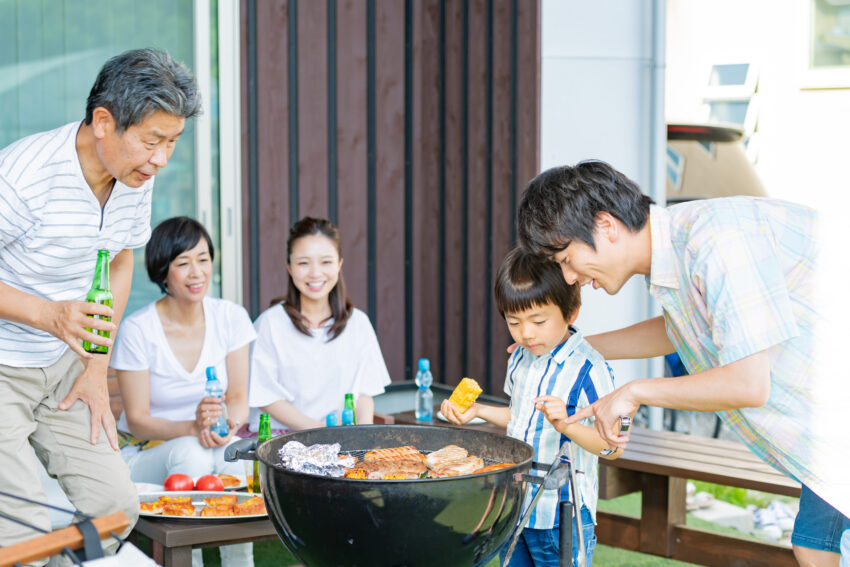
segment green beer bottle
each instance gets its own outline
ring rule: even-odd
[[[266,413],[262,413],[260,416],[258,434],[257,447],[265,441],[271,439],[270,416]],[[261,492],[259,474],[259,460],[255,460],[253,466],[253,475],[251,484],[249,487],[250,492],[259,493]]]
[[[92,285],[86,297],[87,302],[97,303],[109,306],[111,308],[113,304],[113,295],[110,289],[109,280],[109,251],[102,249],[98,251],[98,256]],[[85,351],[93,353],[104,354],[108,354],[109,346],[94,345],[90,341],[83,340],[82,346]],[[93,330],[87,327],[87,331],[94,332],[102,337],[109,338],[111,332],[99,330]],[[94,318],[111,321],[111,317],[96,315],[89,315]]]

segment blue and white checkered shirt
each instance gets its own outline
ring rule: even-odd
[[[756,455],[802,482],[845,514],[850,513],[850,483],[847,470],[846,416],[850,391],[842,348],[846,349],[847,321],[834,312],[847,291],[843,280],[829,277],[824,270],[836,264],[847,266],[846,252],[825,256],[818,226],[816,211],[793,203],[770,199],[738,197],[695,201],[665,208],[651,206],[650,219],[652,246],[651,274],[646,280],[650,294],[658,299],[663,309],[667,333],[689,373],[697,373],[737,361],[764,350],[769,354],[771,381],[770,398],[763,407],[717,412]],[[831,284],[839,289],[837,294],[829,295]]]
[[[600,354],[586,341],[578,330],[571,328],[570,338],[548,353],[536,356],[520,346],[509,359],[504,390],[510,398],[510,420],[507,427],[507,435],[533,445],[535,461],[550,465],[560,450],[562,444],[571,440],[556,430],[532,401],[536,397],[547,394],[561,398],[566,402],[568,415],[572,414],[614,390],[613,372]],[[573,452],[576,459],[575,468],[584,473],[578,476],[578,491],[581,504],[587,507],[595,519],[598,490],[598,457],[576,445]],[[526,527],[537,529],[549,529],[559,525],[559,495],[551,490],[541,495]],[[523,510],[529,505],[540,485],[530,485],[526,492]],[[565,485],[560,492],[565,499],[569,493],[569,486]],[[593,419],[584,419],[581,423],[593,427]]]

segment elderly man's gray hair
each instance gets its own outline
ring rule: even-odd
[[[85,124],[91,124],[95,107],[105,107],[113,116],[119,133],[132,126],[140,123],[153,113],[159,110],[178,117],[188,118],[199,115],[201,111],[201,99],[194,76],[183,64],[176,61],[166,52],[147,48],[127,51],[108,60],[100,70],[87,100]]]

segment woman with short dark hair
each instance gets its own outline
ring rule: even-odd
[[[227,300],[208,297],[207,292],[211,281],[214,250],[209,234],[199,222],[187,217],[167,219],[155,228],[146,247],[146,262],[149,278],[161,288],[165,296],[124,319],[116,344],[111,366],[116,369],[124,407],[118,426],[123,456],[129,467],[133,481],[161,484],[170,474],[181,473],[197,478],[203,475],[220,473],[242,475],[241,464],[224,462],[224,448],[237,438],[233,434],[248,417],[247,399],[250,344],[256,336],[247,312],[243,307]],[[223,389],[229,418],[229,433],[223,437],[209,429],[223,413],[222,403],[205,393],[207,367],[214,367]],[[221,547],[223,567],[253,567],[252,543]],[[193,566],[203,565],[199,548],[194,553]]]

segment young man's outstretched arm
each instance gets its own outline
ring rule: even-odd
[[[629,435],[618,435],[618,421],[620,415],[632,415],[642,405],[698,411],[720,411],[750,407],[759,407],[765,404],[770,394],[770,362],[767,350],[752,355],[726,365],[691,375],[671,378],[651,378],[631,381],[565,420],[567,425],[588,417],[595,417],[597,429],[604,440],[613,446],[625,448]]]
[[[618,330],[587,336],[586,340],[607,360],[652,358],[672,353],[675,349],[666,333],[663,316],[658,316]]]

